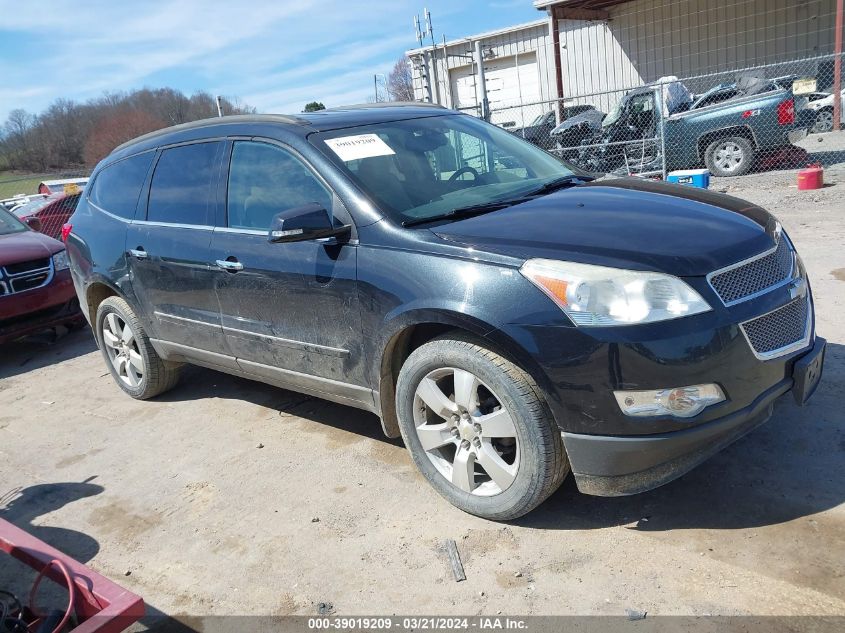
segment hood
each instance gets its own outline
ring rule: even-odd
[[[669,273],[678,276],[701,276],[773,247],[776,221],[768,212],[743,200],[686,185],[675,185],[635,178],[621,178],[579,185],[494,212],[443,225],[432,229],[439,237],[481,250],[524,259],[546,258]]]
[[[574,116],[566,120],[552,130],[551,135],[557,135],[573,127],[587,123],[589,127],[597,130],[601,129],[601,123],[606,113],[596,110],[589,110]]]
[[[64,249],[64,245],[57,240],[31,230],[20,232],[0,235],[0,266],[49,257]]]

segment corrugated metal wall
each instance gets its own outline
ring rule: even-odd
[[[491,48],[497,60],[529,52],[536,52],[542,99],[555,99],[554,61],[551,55],[551,44],[548,22],[541,21],[533,25],[488,37],[482,37],[480,41],[484,49]],[[469,38],[464,42],[447,43],[445,61],[443,46],[438,46],[435,53],[440,103],[449,107],[454,107],[455,101],[449,79],[452,69],[462,69],[465,73],[472,62],[474,42],[477,38]],[[413,74],[416,98],[424,100],[426,96],[418,62],[414,66]],[[432,82],[432,92],[437,102],[437,94],[434,88],[432,65],[432,54],[430,46],[424,54],[429,75]],[[420,53],[419,49],[409,52],[412,59]]]
[[[835,0],[727,0],[723,2],[708,0],[679,0],[668,2],[657,0],[636,0],[610,9],[611,20],[590,21],[558,20],[562,49],[561,65],[564,82],[564,98],[603,90],[628,88],[655,80],[662,76],[675,75],[681,78],[831,53],[833,48]]]

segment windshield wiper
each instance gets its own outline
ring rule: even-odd
[[[435,221],[446,220],[454,220],[466,218],[501,209],[515,204],[521,200],[509,200],[505,201],[496,201],[460,207],[445,213],[421,218],[417,218],[403,221],[402,226],[407,227]]]
[[[402,222],[402,227],[407,227],[435,221],[460,219],[502,209],[525,201],[536,196],[550,193],[563,187],[591,181],[595,178],[588,176],[580,176],[572,174],[552,180],[539,187],[529,191],[516,198],[494,201],[461,207],[445,213],[427,217],[407,220]]]
[[[525,198],[534,196],[547,194],[567,186],[575,185],[592,181],[594,178],[590,176],[581,176],[573,174],[554,179],[535,189],[531,190],[524,194]]]

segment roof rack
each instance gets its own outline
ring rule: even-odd
[[[305,119],[291,115],[269,114],[246,114],[244,115],[228,115],[221,117],[208,118],[167,127],[153,131],[128,141],[116,147],[112,152],[113,153],[138,143],[175,132],[205,127],[217,124],[259,122],[277,122],[302,125],[310,123]]]
[[[423,102],[396,101],[394,102],[381,102],[358,104],[340,106],[329,108],[323,110],[310,113],[311,114],[318,114],[321,112],[332,112],[357,109],[371,109],[397,107],[420,107],[425,108],[448,109],[443,106],[435,103]]]

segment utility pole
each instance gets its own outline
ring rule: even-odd
[[[835,24],[835,47],[834,70],[833,97],[833,131],[839,131],[842,112],[842,97],[841,95],[842,85],[843,27],[843,0],[837,0]]]
[[[441,104],[437,65],[436,46],[434,38],[431,15],[427,8],[424,9],[422,25],[425,28],[421,28],[421,22],[418,15],[414,15],[415,36],[421,47],[425,37],[430,37],[431,41],[431,53],[423,52],[422,57],[424,65],[428,67],[428,60],[431,59],[431,82],[428,83],[427,90],[430,102]],[[428,80],[428,71],[424,75]],[[432,81],[434,85],[432,90]]]
[[[477,66],[479,92],[480,94],[481,116],[484,120],[489,120],[490,113],[489,110],[489,103],[486,86],[484,70],[484,63],[481,46],[481,41],[477,40],[474,44],[475,46],[475,59]]]

